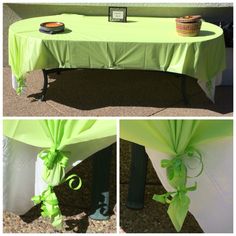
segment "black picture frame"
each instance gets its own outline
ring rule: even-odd
[[[127,7],[115,7],[113,6],[108,8],[108,21],[111,22],[127,22]]]

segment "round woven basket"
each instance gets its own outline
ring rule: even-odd
[[[201,21],[201,17],[199,16],[186,16],[188,17],[184,17],[176,18],[176,29],[177,33],[181,36],[186,36],[191,37],[199,35],[200,30],[202,22]]]

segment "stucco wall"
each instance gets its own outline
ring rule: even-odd
[[[232,19],[232,9],[231,4],[227,4],[223,3],[219,4],[212,4],[208,3],[204,4],[201,3],[197,4],[130,4],[121,4],[121,6],[128,6],[128,15],[145,16],[158,16],[167,17],[184,15],[191,14],[200,14],[206,19],[216,19],[221,18],[228,19]],[[4,7],[7,6],[13,10],[16,14],[22,18],[52,14],[69,13],[74,13],[88,15],[107,15],[107,7],[113,5],[117,6],[117,4],[102,4],[63,4],[4,4]]]
[[[107,15],[108,7],[112,5],[121,6],[128,6],[128,16],[148,16],[171,17],[175,17],[184,15],[197,14],[201,14],[205,20],[212,22],[227,21],[233,21],[233,8],[232,3],[177,3],[165,3],[160,4],[156,3],[148,4],[141,3],[137,4],[129,3],[122,4],[114,3],[111,4],[107,3],[101,3],[93,4],[95,3],[79,4],[29,4],[25,4],[7,3],[3,5],[3,65],[6,66],[8,65],[8,29],[9,25],[18,20],[31,17],[65,13],[74,13],[88,15]]]

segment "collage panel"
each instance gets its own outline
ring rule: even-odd
[[[3,111],[3,116],[51,116],[55,117],[74,116],[111,116],[116,117],[131,116],[138,117],[161,116],[233,116],[233,3],[177,3],[157,3],[153,4],[135,3],[100,3],[96,4],[88,3],[67,4],[55,3],[21,3],[3,3],[3,100],[4,104]]]
[[[120,158],[121,162],[120,171],[120,226],[122,231],[128,233],[174,233],[178,232],[185,233],[233,233],[233,120],[120,120]]]
[[[76,120],[44,120],[4,120],[3,127],[4,141],[3,153],[3,233],[53,233],[57,232],[64,233],[116,233],[116,120],[94,120],[90,119]]]

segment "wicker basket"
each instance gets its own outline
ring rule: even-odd
[[[186,17],[181,17],[176,19],[176,29],[177,33],[181,36],[186,36],[190,37],[199,35],[200,30],[202,22],[201,21],[201,16],[184,16]]]

